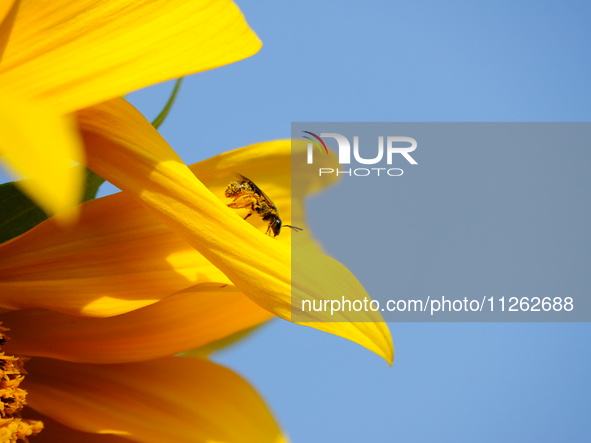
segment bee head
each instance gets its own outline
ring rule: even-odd
[[[271,222],[270,227],[272,229],[274,236],[274,237],[278,235],[279,235],[282,226],[282,222],[280,218],[277,218]]]

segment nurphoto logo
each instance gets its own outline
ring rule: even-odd
[[[378,136],[376,140],[372,141],[365,138],[361,147],[359,136],[352,136],[352,142],[344,135],[337,133],[320,133],[320,135],[307,131],[302,131],[307,134],[303,138],[309,140],[307,147],[307,164],[314,164],[314,152],[320,152],[316,155],[328,155],[329,151],[326,142],[322,139],[331,138],[337,142],[339,165],[385,165],[389,167],[381,167],[329,168],[319,168],[319,176],[331,174],[354,176],[367,176],[371,175],[396,177],[403,175],[404,171],[398,167],[390,167],[393,163],[393,159],[401,155],[409,164],[414,165],[418,164],[410,154],[417,148],[417,142],[414,138],[403,136]]]

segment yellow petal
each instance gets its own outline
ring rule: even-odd
[[[323,303],[327,302],[330,307],[333,299],[343,304],[343,298],[352,303],[359,300],[362,304],[364,299],[371,300],[360,283],[346,267],[330,257],[317,253],[312,245],[298,245],[292,255],[292,302],[294,306],[292,319],[295,323],[320,329],[330,333],[343,336],[367,348],[386,359],[390,365],[393,360],[393,346],[390,332],[386,324],[381,320],[381,316],[378,311],[346,311],[331,313],[330,309],[319,311],[301,311],[303,300],[315,301]]]
[[[36,358],[27,363],[26,388],[29,392],[28,403],[33,409],[63,424],[85,432],[112,434],[147,443],[175,442],[180,443],[277,443],[286,441],[264,402],[247,382],[230,370],[206,360],[180,357],[172,357],[147,362],[112,365],[98,365],[67,363],[56,360]]]
[[[4,348],[5,352],[21,355],[49,357],[70,361],[92,363],[116,363],[140,361],[173,355],[211,343],[268,320],[272,315],[255,304],[233,287],[216,284],[202,284],[190,288],[153,305],[122,315],[102,319],[74,317],[50,311],[30,310],[20,310],[0,314],[0,322],[10,329],[11,339]]]
[[[259,50],[261,43],[248,26],[238,8],[230,0],[185,0],[165,1],[151,0],[124,2],[117,0],[75,0],[63,1],[23,0],[0,67],[0,84],[29,98],[42,99],[57,112],[65,113],[80,109],[152,84],[225,65],[250,56]]]
[[[22,235],[0,246],[0,307],[11,309],[44,308],[71,314],[102,317],[121,314],[154,303],[196,283],[211,282],[230,283],[226,276],[205,259],[178,235],[128,195],[121,193],[87,202],[80,206],[80,215],[76,223],[64,227],[49,219]]]
[[[364,346],[382,356],[391,364],[393,357],[393,347],[390,333],[386,324],[381,322],[381,316],[377,314],[366,316],[364,312],[340,313],[328,317],[326,312],[314,312],[292,316],[291,303],[298,303],[302,300],[324,300],[339,299],[342,295],[349,301],[371,299],[358,281],[341,263],[321,253],[309,230],[305,229],[294,236],[284,235],[290,231],[286,230],[274,239],[293,247],[291,255],[291,272],[292,298],[284,313],[279,313],[280,306],[271,307],[260,304],[278,315],[291,321],[345,337]],[[256,182],[267,193],[273,196],[272,200],[281,210],[280,214],[285,223],[304,227],[304,197],[316,192],[331,181],[303,170],[294,172],[303,175],[294,181],[299,185],[297,189],[291,190],[290,172],[291,162],[295,154],[290,152],[290,143],[284,140],[264,143],[222,154],[191,166],[191,170],[201,179],[213,193],[221,198],[228,183],[228,177],[232,180],[236,171],[251,178],[258,177]],[[256,219],[250,222],[264,232],[266,222]],[[321,166],[331,167],[335,165],[326,164]]]
[[[213,194],[204,184],[197,179],[174,152],[141,115],[124,102],[116,100],[79,113],[79,120],[86,146],[89,166],[118,187],[133,195],[184,238],[217,267],[247,296],[264,308],[285,319],[291,320],[291,249],[289,243],[266,235],[245,221],[222,200],[223,196]],[[323,299],[328,295],[320,291],[324,288],[330,288],[330,297],[358,299],[368,296],[362,287],[345,267],[334,267],[332,259],[312,260],[295,263],[300,273],[296,290],[315,298]],[[325,313],[305,323],[353,340],[375,351],[391,362],[393,353],[390,335],[378,312],[354,313],[355,322],[369,322],[361,326],[349,323],[351,316],[345,313],[329,319]],[[276,168],[282,168],[283,174],[289,176],[290,141],[284,141],[268,145],[262,144],[247,148],[253,163],[259,158],[282,151],[284,160],[276,164]],[[234,164],[235,170],[248,174],[248,164]],[[345,283],[353,280],[358,283],[350,287]],[[235,176],[228,174],[226,180],[231,182]],[[326,320],[339,322],[330,324]]]
[[[49,214],[55,214],[73,207],[80,201],[83,178],[83,169],[72,167],[74,162],[83,162],[83,156],[80,139],[76,131],[75,123],[71,116],[59,115],[43,103],[20,99],[1,85],[0,94],[2,101],[0,108],[0,152],[5,163],[15,175],[28,179],[19,182],[24,191],[32,198]]]

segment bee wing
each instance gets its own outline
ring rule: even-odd
[[[269,206],[276,209],[275,205],[269,197],[251,180],[244,176],[238,173],[235,174],[242,180],[247,182],[251,187],[255,193],[256,193],[264,199]]]

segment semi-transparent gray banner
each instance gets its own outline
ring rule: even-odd
[[[367,291],[361,295],[355,283],[350,292],[328,286],[320,291],[305,290],[311,285],[322,286],[322,272],[329,273],[332,265],[314,265],[318,249],[310,245],[310,233],[292,236],[292,321],[367,321],[369,311],[378,311],[386,321],[480,321],[591,322],[591,123],[343,123],[297,122],[292,124],[293,155],[292,162],[292,190],[308,189],[311,176],[317,188],[327,188],[307,201],[305,215],[310,232],[321,241],[324,252],[344,264]],[[300,205],[291,209],[296,219],[303,217]]]

